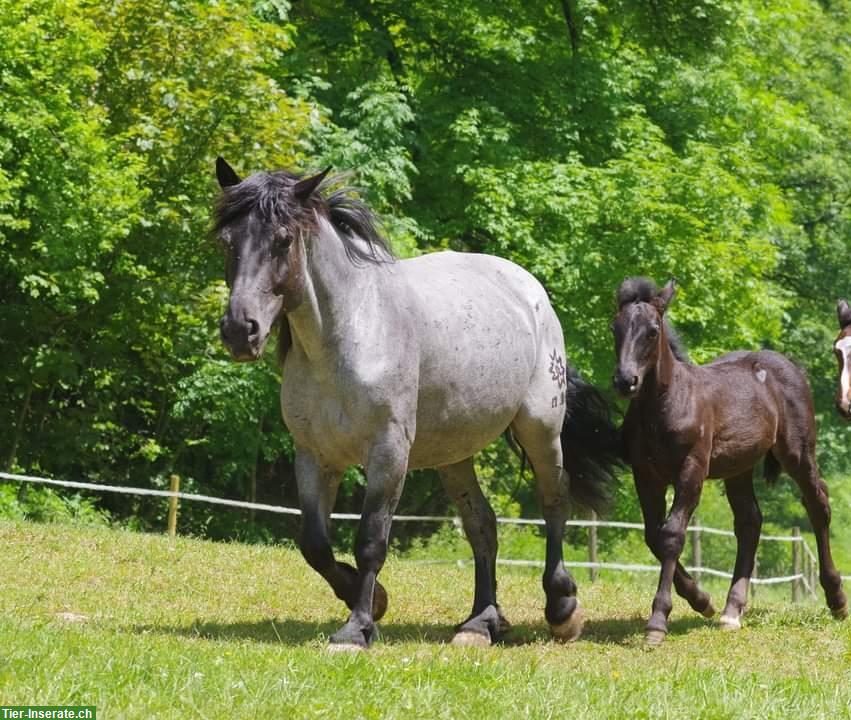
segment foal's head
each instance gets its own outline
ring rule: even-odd
[[[314,211],[321,202],[317,192],[328,171],[304,178],[286,172],[258,173],[242,180],[223,158],[218,158],[216,165],[217,179],[223,192],[216,207],[214,231],[218,234],[226,253],[226,281],[230,289],[230,298],[227,310],[220,323],[221,338],[235,360],[254,360],[259,357],[280,314],[296,309],[304,299],[306,270],[304,230],[316,221]]]
[[[618,312],[612,325],[614,335],[617,367],[613,377],[614,387],[622,397],[634,398],[639,392],[647,372],[656,366],[662,342],[667,342],[664,314],[675,292],[674,279],[670,280],[660,291],[651,281],[644,278],[629,278],[622,283],[618,291]]]
[[[840,329],[839,335],[834,344],[834,350],[838,361],[840,373],[840,380],[836,396],[836,405],[840,415],[846,419],[851,421],[851,307],[845,299],[838,301],[837,312]]]

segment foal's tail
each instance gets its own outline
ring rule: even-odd
[[[614,423],[612,406],[598,389],[583,381],[575,369],[568,367],[566,403],[566,413],[561,435],[565,469],[570,477],[570,499],[577,506],[603,514],[611,503],[613,491],[617,482],[617,469],[624,467],[621,431]]]

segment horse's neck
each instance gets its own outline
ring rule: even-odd
[[[351,324],[355,314],[362,311],[362,306],[380,291],[380,285],[376,281],[377,266],[367,263],[355,265],[348,257],[342,240],[327,220],[319,219],[319,232],[307,241],[305,268],[305,299],[299,307],[287,315],[293,338],[293,343],[299,345],[312,365],[335,364],[338,346],[345,333],[345,327]]]

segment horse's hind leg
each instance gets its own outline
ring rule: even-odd
[[[578,638],[582,631],[583,614],[576,597],[577,587],[575,581],[564,566],[562,545],[565,523],[569,514],[568,496],[569,480],[562,464],[562,448],[558,426],[551,427],[541,421],[520,413],[512,425],[514,435],[526,452],[535,475],[536,483],[546,527],[546,558],[542,582],[546,597],[545,617],[555,638],[564,641],[571,641]]]
[[[819,575],[828,605],[835,617],[843,620],[848,614],[847,599],[842,588],[841,577],[833,562],[829,539],[829,527],[831,515],[827,486],[820,477],[814,453],[814,442],[810,443],[799,443],[805,447],[796,452],[785,443],[776,445],[778,458],[785,469],[798,485],[802,493],[802,499],[813,528],[816,538],[820,570]]]
[[[458,508],[466,535],[473,551],[475,566],[475,587],[472,613],[469,618],[456,628],[453,644],[464,645],[489,645],[510,626],[501,613],[496,601],[496,577],[497,531],[495,514],[481,490],[476,477],[472,457],[459,463],[439,468],[439,473],[444,487]]]
[[[636,473],[635,484],[645,524],[645,542],[656,558],[661,562],[663,558],[660,542],[660,530],[665,518],[666,505],[665,488],[651,478],[640,478]],[[678,594],[685,599],[694,610],[708,619],[716,613],[709,594],[699,588],[698,584],[678,560],[672,582]]]
[[[746,607],[748,586],[754,569],[756,553],[763,518],[754,493],[752,469],[740,475],[725,480],[726,495],[734,517],[734,529],[737,540],[737,552],[733,576],[725,607],[720,619],[721,627],[734,630],[741,627],[741,617]]]

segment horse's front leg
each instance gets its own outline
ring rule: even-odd
[[[707,471],[707,461],[690,455],[685,459],[678,478],[674,486],[674,499],[667,519],[658,532],[656,543],[662,565],[659,582],[652,606],[652,613],[646,628],[646,642],[651,645],[661,644],[667,634],[668,628],[667,620],[672,608],[671,588],[680,556],[683,550],[688,523],[698,503]]]
[[[373,611],[374,593],[381,586],[375,581],[385,561],[392,518],[402,492],[407,467],[410,444],[407,434],[401,426],[394,426],[373,445],[369,452],[366,466],[367,484],[363,508],[355,545],[355,555],[358,571],[356,592],[350,615],[346,623],[331,639],[332,645],[347,649],[365,649],[377,637],[376,618]]]
[[[329,517],[334,505],[341,479],[341,472],[318,461],[314,454],[302,448],[296,448],[295,468],[302,516],[300,540],[300,549],[305,559],[329,584],[338,598],[344,601],[350,609],[354,607],[359,587],[357,570],[350,565],[335,560],[329,536]],[[376,585],[374,616],[377,621],[386,612],[387,596],[382,586]]]

